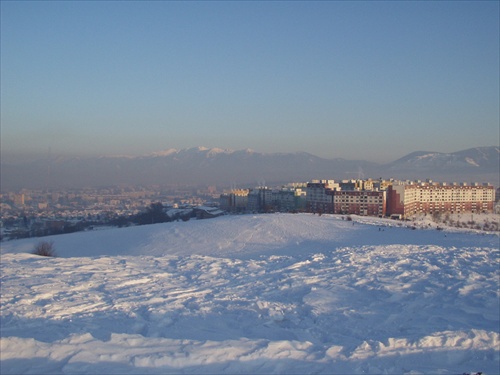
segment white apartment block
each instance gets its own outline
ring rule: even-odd
[[[421,214],[430,214],[447,212],[450,213],[462,213],[466,212],[477,213],[493,212],[493,207],[495,200],[495,191],[494,187],[488,184],[481,184],[475,183],[470,185],[465,183],[457,184],[435,183],[431,181],[427,182],[402,182],[393,184],[389,189],[388,208],[388,214],[393,215],[399,215],[406,217]]]

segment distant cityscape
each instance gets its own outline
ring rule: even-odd
[[[200,206],[204,204],[213,204],[218,201],[219,195],[215,186],[202,188],[186,187],[165,187],[155,185],[151,186],[135,186],[75,189],[65,190],[24,189],[14,192],[7,192],[0,194],[0,227],[2,240],[15,238],[36,237],[53,234],[66,233],[83,230],[88,230],[103,226],[116,225],[117,219],[131,217],[145,211],[151,204],[159,202],[167,209],[174,209]]]
[[[94,229],[110,226],[122,226],[151,224],[168,221],[211,218],[226,214],[271,213],[275,212],[353,215],[385,217],[409,221],[420,215],[477,214],[499,212],[500,206],[498,202],[500,191],[489,183],[449,183],[428,181],[403,181],[392,179],[352,179],[339,181],[333,180],[313,180],[309,182],[298,182],[274,187],[262,186],[244,189],[221,189],[216,186],[196,187],[135,186],[60,190],[32,190],[28,189],[0,194],[0,227],[2,240],[42,236]]]
[[[273,189],[266,187],[260,187],[253,189],[238,189],[222,194],[220,198],[220,208],[228,212],[302,212],[368,216],[389,217],[397,219],[408,219],[417,215],[451,213],[449,214],[472,213],[493,213],[497,194],[493,185],[486,183],[481,184],[477,183],[441,183],[430,180],[424,181],[414,181],[357,179],[339,181],[331,180],[316,180],[306,183],[290,184],[279,189]]]

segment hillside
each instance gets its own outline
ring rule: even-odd
[[[2,307],[1,314],[1,374],[44,373],[58,374],[107,373],[153,374],[176,373],[297,373],[334,374],[399,373],[458,374],[482,371],[485,375],[496,373],[500,362],[498,285],[499,265],[498,235],[452,230],[413,230],[389,220],[355,217],[353,222],[335,216],[303,214],[274,214],[268,215],[227,216],[212,220],[180,222],[52,236],[59,258],[44,258],[29,254],[38,239],[1,242]]]

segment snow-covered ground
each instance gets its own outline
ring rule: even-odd
[[[29,254],[40,238],[1,243],[1,374],[160,373],[323,373],[328,374],[403,373],[456,374],[481,372],[488,374],[500,373],[500,268],[499,234],[452,230],[398,228],[396,221],[355,217],[353,222],[335,216],[303,214],[274,214],[270,215],[227,216],[212,220],[181,222],[71,234],[42,239],[54,241],[58,258],[39,257]]]

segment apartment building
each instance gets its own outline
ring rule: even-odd
[[[306,192],[306,209],[308,212],[319,213],[333,213],[333,195],[329,194],[335,189],[340,189],[340,185],[333,180],[313,180],[309,183],[307,183]]]
[[[246,211],[248,203],[248,199],[249,191],[248,189],[235,189],[224,193],[220,195],[219,201],[221,209],[228,212],[237,213]]]
[[[282,212],[292,212],[301,211],[305,210],[306,193],[300,188],[288,188],[284,187],[280,189],[273,190],[272,195],[272,205],[275,211]]]
[[[337,214],[354,214],[368,216],[377,216],[381,217],[386,215],[386,192],[374,188],[374,182],[371,180],[344,180],[338,183],[333,180],[315,180],[307,184],[307,210],[310,212]]]
[[[220,208],[225,211],[234,213],[243,212],[284,212],[305,211],[306,192],[299,187],[283,187],[279,189],[273,189],[266,187],[258,187],[254,189],[245,189],[231,190],[220,195],[219,204]]]
[[[333,196],[333,214],[354,214],[364,216],[375,216],[382,217],[386,215],[386,191],[355,190],[334,190],[326,193]]]
[[[393,182],[390,180],[386,180],[378,179],[380,180],[364,179],[366,180],[358,179],[352,179],[350,180],[343,180],[339,183],[341,190],[364,190],[368,191],[381,190],[387,190],[387,187]]]
[[[289,212],[297,210],[300,205],[301,205],[300,200],[302,198],[301,189],[290,188],[272,189],[265,187],[259,187],[249,192],[247,210],[250,212]]]
[[[254,189],[250,190],[248,197],[248,201],[247,210],[250,212],[268,212],[273,210],[273,192],[271,188],[265,187],[259,187]]]
[[[449,213],[462,213],[466,212],[475,213],[480,213],[493,212],[495,197],[495,191],[494,187],[488,184],[476,184],[456,183],[450,184],[429,182],[405,182],[395,183],[389,187],[388,194],[387,211],[389,215],[398,215],[405,218],[420,214]]]

